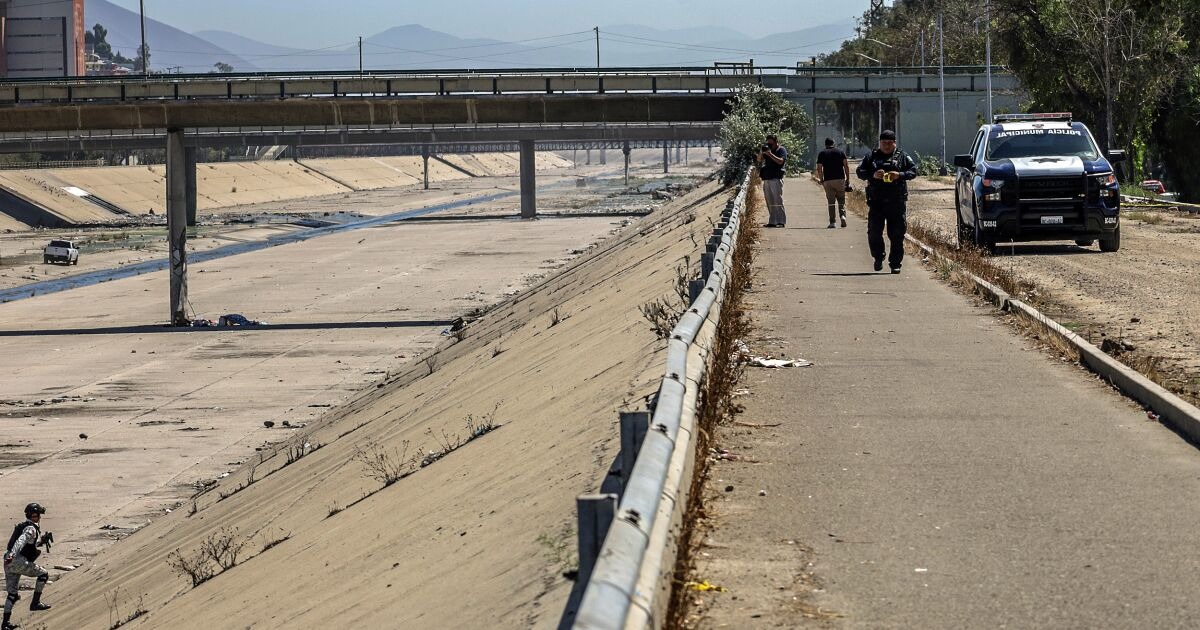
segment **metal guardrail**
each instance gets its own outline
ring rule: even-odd
[[[24,162],[0,162],[0,170],[21,170],[40,169],[63,168],[102,167],[106,165],[106,161],[102,158],[91,160],[44,161]]]
[[[499,68],[493,69],[447,68],[421,69],[318,71],[162,74],[138,75],[113,75],[66,77],[6,78],[0,81],[0,86],[19,85],[57,85],[143,83],[168,83],[193,80],[218,81],[325,79],[365,79],[417,77],[483,77],[524,76],[591,76],[673,74],[680,75],[739,76],[780,73],[845,75],[850,74],[937,73],[938,66],[816,66],[808,64],[790,65],[739,66],[735,69],[710,66],[620,66],[599,68],[587,67]],[[969,74],[986,72],[986,66],[981,65],[945,66],[945,74]],[[1006,68],[994,65],[993,72],[1009,72]]]
[[[619,504],[609,520],[582,509],[588,497],[580,497],[580,580],[586,584],[573,627],[582,630],[660,627],[670,595],[678,531],[676,527],[683,517],[695,453],[694,435],[698,397],[729,276],[729,268],[743,217],[750,176],[748,172],[734,200],[729,203],[702,259],[702,279],[691,282],[692,303],[672,332],[668,343],[666,370],[644,438],[622,435],[622,460],[629,461],[631,447],[638,451],[631,472],[622,471],[625,479]],[[585,532],[603,542],[593,560]],[[622,430],[640,434],[636,422],[626,422],[626,414],[622,418]],[[600,495],[600,499],[611,501],[611,495]]]

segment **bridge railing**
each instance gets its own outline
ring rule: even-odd
[[[186,75],[151,75],[147,77],[86,77],[39,79],[13,79],[0,81],[0,104],[116,102],[170,100],[229,100],[311,98],[369,98],[441,95],[570,94],[636,93],[725,93],[751,82],[786,89],[803,89],[804,84],[817,91],[818,80],[825,90],[837,89],[844,84],[846,90],[866,89],[873,84],[884,90],[921,89],[922,81],[937,88],[930,75],[921,73],[925,68],[849,68],[794,66],[755,67],[751,72],[726,72],[694,67],[664,68],[552,69],[473,71],[397,71],[364,73],[330,72],[308,74],[270,73]],[[947,89],[969,89],[960,85],[965,77],[982,77],[983,69],[969,66],[949,68]],[[1004,82],[1006,74],[997,72],[996,79]]]

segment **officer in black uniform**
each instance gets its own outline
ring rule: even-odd
[[[21,576],[35,577],[35,588],[30,607],[30,611],[40,611],[49,609],[50,605],[41,602],[42,592],[49,578],[48,572],[35,562],[42,552],[37,548],[44,547],[49,551],[54,537],[49,533],[42,535],[39,524],[42,516],[46,511],[44,507],[37,503],[30,503],[25,508],[25,521],[15,526],[4,555],[4,566],[7,596],[4,608],[2,630],[12,630],[19,627],[11,623],[12,607],[21,598],[18,591]]]
[[[885,130],[880,133],[879,146],[868,155],[856,169],[857,176],[862,180],[867,181],[866,194],[869,211],[868,218],[868,243],[876,271],[881,271],[885,254],[883,235],[885,226],[891,248],[888,260],[892,274],[900,273],[904,252],[904,238],[907,227],[906,221],[907,181],[916,178],[916,162],[897,146],[895,131]]]

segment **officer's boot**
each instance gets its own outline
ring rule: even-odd
[[[51,605],[41,602],[41,592],[35,592],[32,598],[29,609],[32,611],[43,611],[51,608]]]
[[[18,630],[20,626],[10,623],[11,611],[4,613],[2,626],[0,624],[0,630]]]

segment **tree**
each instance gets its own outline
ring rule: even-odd
[[[981,0],[898,0],[892,7],[882,6],[870,8],[859,20],[859,37],[844,42],[839,50],[819,57],[822,64],[832,66],[865,66],[871,64],[863,56],[875,59],[886,66],[936,65],[938,44],[936,23],[940,12],[944,17],[945,65],[983,65],[985,58],[985,28]],[[993,65],[1003,65],[1005,61],[1004,50],[993,50]]]
[[[150,48],[148,44],[142,44],[144,45],[139,45],[137,53],[137,58],[133,60],[135,71],[143,72],[147,71],[143,66],[143,60],[147,67],[149,67],[149,61],[151,57]],[[143,48],[144,50],[144,56],[143,53]]]
[[[726,103],[730,106],[719,132],[719,142],[726,161],[722,169],[722,181],[729,185],[740,180],[764,143],[766,134],[775,134],[780,144],[784,146],[793,157],[787,161],[787,174],[796,174],[802,170],[801,157],[808,152],[807,139],[811,134],[811,120],[803,108],[785,99],[781,94],[756,84],[750,84],[737,89],[735,97]]]
[[[222,62],[218,62],[214,64],[215,71],[218,73],[231,73],[234,71],[234,67],[228,63]]]
[[[1126,148],[1135,173],[1142,171],[1141,155],[1160,104],[1167,98],[1182,66],[1187,45],[1182,33],[1186,0],[992,0],[1003,15],[999,37],[1010,53],[1010,67],[1033,98],[1035,109],[1068,109],[1090,125],[1107,148]]]
[[[85,33],[85,44],[91,46],[94,52],[99,58],[109,60],[113,59],[113,51],[111,46],[106,40],[108,32],[106,28],[98,23],[93,26],[92,30]]]
[[[1200,201],[1200,180],[1192,176],[1195,164],[1200,163],[1200,145],[1194,141],[1200,131],[1200,47],[1193,45],[1187,52],[1183,70],[1178,73],[1170,94],[1160,105],[1153,128],[1153,135],[1150,177],[1166,180],[1170,189],[1178,192],[1183,200]],[[1200,42],[1200,7],[1194,7],[1185,13],[1184,38],[1190,42]]]

